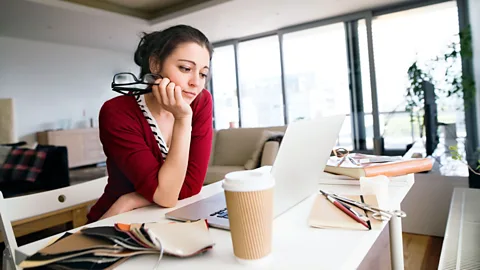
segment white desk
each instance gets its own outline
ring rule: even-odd
[[[362,231],[355,231],[312,228],[308,226],[307,221],[316,194],[311,196],[274,220],[273,229],[273,263],[267,269],[293,269],[298,266],[304,269],[354,269],[358,267],[387,224],[383,223],[382,230]],[[195,257],[182,259],[164,256],[161,263],[161,269],[245,269],[246,267],[237,263],[234,257],[230,235],[229,231],[211,228],[211,234],[216,244],[213,248],[204,254]],[[173,209],[164,209],[154,206],[149,206],[93,223],[86,226],[112,225],[116,222],[130,223],[153,222],[166,222],[164,214]],[[390,237],[392,253],[392,269],[403,269],[403,250],[401,226],[401,220],[391,220],[390,225]],[[153,255],[144,255],[128,259],[119,269],[152,269],[158,257]],[[200,194],[179,202],[176,208],[183,206],[223,191],[221,181],[204,187]],[[16,251],[17,260],[34,253],[48,243],[49,237],[21,247]],[[403,187],[390,187],[389,194],[391,199],[390,204],[398,207],[403,199],[410,189],[413,183]],[[360,186],[336,185],[319,185],[319,188],[341,194],[360,194]],[[77,228],[71,231],[76,231],[81,228]]]

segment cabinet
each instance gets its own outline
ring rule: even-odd
[[[106,158],[99,137],[99,132],[98,128],[87,128],[83,129],[56,130],[39,132],[37,134],[37,140],[39,144],[62,146],[67,146],[69,168],[71,168],[105,162]]]

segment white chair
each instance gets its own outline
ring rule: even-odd
[[[12,222],[52,212],[70,207],[90,201],[98,199],[102,194],[107,182],[107,176],[97,179],[59,189],[21,196],[3,199],[3,195],[0,191],[0,222],[2,234],[5,245],[5,249],[3,255],[3,270],[16,270],[20,269],[15,262],[15,251],[18,247],[12,226]]]

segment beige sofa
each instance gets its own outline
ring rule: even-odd
[[[270,140],[268,139],[281,137],[286,130],[286,126],[275,126],[277,127],[257,128],[242,128],[224,129],[215,131],[212,146],[212,150],[206,178],[204,184],[207,185],[222,180],[227,173],[233,171],[253,169],[263,166],[272,165],[279,148],[279,144],[278,140]]]

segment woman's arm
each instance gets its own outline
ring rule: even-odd
[[[119,199],[116,200],[116,201],[109,209],[100,219],[102,219],[117,215],[126,212],[139,208],[147,206],[152,204],[152,203],[136,192],[132,192],[130,193],[122,195]]]
[[[171,207],[175,206],[178,200],[178,195],[183,184],[188,166],[189,148],[191,137],[191,118],[174,122],[172,137],[172,143],[165,161],[158,172],[158,185],[153,196],[153,201],[157,204],[164,207]],[[113,216],[139,208],[150,205],[152,203],[136,192],[132,192],[121,196],[100,219],[106,218]]]
[[[172,207],[176,205],[187,174],[187,167],[189,167],[189,158],[192,158],[190,149],[192,133],[193,109],[198,107],[187,103],[182,96],[182,89],[167,78],[163,78],[156,81],[158,86],[154,85],[152,88],[152,93],[155,98],[162,108],[170,112],[175,118],[173,127],[171,147],[164,163],[158,171],[158,185],[153,195],[153,201],[161,206],[168,207]],[[206,96],[201,93],[197,97],[197,101],[200,99],[205,100],[205,96],[211,100],[211,95]],[[211,110],[208,108],[200,108],[207,112]],[[208,117],[212,120],[212,114]],[[202,101],[202,106],[206,103]],[[199,180],[203,182],[203,178]]]
[[[153,196],[154,203],[164,207],[171,207],[175,206],[178,200],[178,195],[183,184],[186,174],[188,164],[192,126],[192,121],[191,117],[175,120],[173,128],[171,145],[169,152],[165,161],[158,172],[158,186]]]
[[[203,92],[196,102],[192,104],[193,109],[195,113],[193,119],[191,140],[189,157],[187,170],[185,179],[179,194],[178,195],[179,199],[182,199],[190,197],[199,193],[202,189],[207,172],[212,149],[213,133],[213,103],[211,95],[207,90],[203,90]]]
[[[183,184],[188,166],[189,150],[191,135],[191,118],[186,118],[174,122],[172,137],[172,143],[165,161],[158,172],[158,185],[153,195],[153,201],[157,204],[164,207],[171,207],[175,206],[178,200],[178,195]],[[152,204],[142,196],[136,192],[132,192],[121,196],[109,209],[101,218],[101,219],[127,212],[137,208],[143,207]]]

